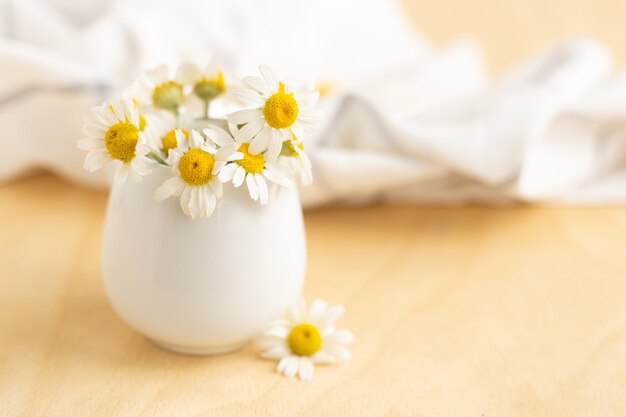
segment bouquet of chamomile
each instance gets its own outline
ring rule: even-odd
[[[156,164],[171,168],[171,176],[155,191],[155,199],[161,201],[170,197],[179,197],[182,211],[193,218],[211,216],[226,183],[238,188],[245,183],[251,199],[266,205],[270,197],[269,186],[293,187],[297,176],[305,186],[312,182],[311,163],[304,151],[303,140],[321,120],[321,112],[315,109],[319,94],[313,82],[298,83],[278,76],[266,65],[259,66],[260,76],[248,76],[239,80],[226,77],[216,63],[212,62],[204,68],[194,63],[182,63],[174,72],[164,65],[141,74],[127,94],[92,109],[90,116],[86,118],[83,131],[88,136],[78,141],[78,148],[88,151],[84,165],[86,170],[93,172],[110,163],[117,165],[115,181],[122,184],[129,176],[135,181],[141,181],[143,176],[150,175]],[[211,107],[225,100],[236,110],[221,118],[211,118]]]

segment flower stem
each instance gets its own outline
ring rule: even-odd
[[[150,158],[163,165],[167,165],[167,164],[160,156],[153,152],[150,152],[146,155]]]
[[[212,100],[207,99],[205,100],[204,101],[204,110],[203,119],[204,117],[207,121],[209,119],[209,115],[210,101]]]

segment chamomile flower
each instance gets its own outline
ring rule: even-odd
[[[174,113],[178,113],[180,107],[184,102],[185,98],[184,91],[184,83],[176,77],[171,77],[168,65],[162,65],[147,71],[140,76],[135,87],[138,100],[141,104],[150,105],[157,109],[170,111]]]
[[[215,208],[217,199],[222,197],[223,187],[217,176],[219,172],[219,165],[217,165],[215,156],[217,149],[209,143],[196,131],[192,130],[188,141],[181,129],[177,129],[176,136],[178,146],[169,152],[168,163],[171,167],[173,176],[164,182],[155,192],[155,199],[161,201],[172,196],[180,196],[180,205],[184,213],[194,218],[211,216]]]
[[[78,140],[78,148],[88,151],[84,164],[85,169],[90,172],[96,171],[108,163],[114,161],[120,161],[115,177],[116,182],[123,183],[130,174],[135,181],[141,181],[142,176],[148,175],[151,171],[150,166],[152,162],[147,156],[149,150],[144,141],[140,125],[139,112],[131,99],[114,100],[92,109],[91,114],[85,121],[83,131],[88,137]]]
[[[302,300],[290,309],[287,320],[278,321],[266,331],[257,343],[261,348],[266,349],[260,354],[263,358],[279,360],[276,371],[290,378],[297,374],[301,380],[311,380],[314,375],[314,363],[323,364],[333,363],[339,360],[349,360],[352,356],[345,346],[354,340],[352,333],[347,330],[336,330],[334,323],[344,312],[343,306],[339,305],[329,307],[325,301],[319,299],[314,301],[309,311]]]
[[[311,131],[321,118],[321,114],[313,108],[318,100],[319,93],[315,91],[313,83],[307,83],[295,86],[288,82],[279,80],[269,67],[262,65],[259,69],[262,77],[245,77],[242,81],[245,86],[234,89],[234,96],[242,102],[253,108],[235,112],[228,116],[228,121],[235,125],[245,125],[239,130],[235,139],[241,143],[250,142],[249,152],[254,155],[267,150],[267,157],[271,160],[275,160],[279,156],[283,141],[291,139],[292,135],[302,137],[304,132]]]
[[[313,180],[312,173],[312,168],[310,160],[304,151],[304,144],[294,136],[291,140],[285,141],[282,143],[281,158],[286,164],[288,168],[294,176],[299,174],[302,184],[305,186],[311,185]]]
[[[188,62],[181,64],[177,72],[176,78],[186,85],[191,86],[193,94],[203,101],[210,101],[225,92],[226,86],[224,76],[219,66],[216,61],[211,61],[205,68],[201,68],[198,64]]]
[[[265,153],[252,154],[249,150],[250,143],[237,143],[229,133],[217,126],[212,126],[204,130],[205,135],[221,147],[218,153],[221,161],[230,161],[220,171],[219,177],[222,182],[232,182],[235,187],[240,187],[245,181],[250,197],[264,205],[268,203],[269,197],[268,182],[278,184],[289,188],[293,186],[292,182],[282,174],[278,165],[267,160]]]
[[[150,120],[150,123],[146,130],[146,143],[151,147],[167,158],[169,151],[177,147],[178,143],[176,135],[176,130],[180,130],[187,141],[189,138],[189,127],[192,122],[182,115],[177,117],[172,114],[165,112]]]

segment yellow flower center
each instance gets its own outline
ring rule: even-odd
[[[199,186],[208,183],[213,177],[212,171],[215,163],[214,157],[209,153],[203,150],[192,148],[187,151],[181,158],[179,162],[179,172],[182,179],[188,184],[194,186]]]
[[[120,122],[108,128],[104,138],[105,146],[111,157],[126,163],[130,162],[135,156],[136,147],[139,137],[139,131],[136,126],[131,123],[125,122]]]
[[[244,168],[246,172],[254,174],[260,173],[263,171],[265,164],[263,153],[259,153],[255,155],[250,154],[248,150],[249,146],[249,143],[243,143],[237,150],[242,153],[244,158],[236,161],[235,162],[239,165]]]
[[[146,125],[146,120],[144,116],[140,114],[139,117],[139,130],[142,131],[145,129]]]
[[[172,129],[162,138],[163,150],[167,155],[170,149],[173,149],[177,147],[176,129]],[[183,133],[187,140],[189,138],[189,132],[184,129],[180,129]]]
[[[216,77],[211,79],[207,78],[203,78],[195,84],[193,90],[196,95],[201,99],[205,101],[211,100],[219,95],[225,91],[225,83],[224,78],[222,72],[219,72]]]
[[[152,94],[152,99],[154,106],[160,108],[172,111],[177,111],[179,106],[183,102],[184,96],[183,91],[183,87],[175,81],[167,81],[155,87]]]
[[[263,109],[264,118],[270,127],[278,129],[288,128],[296,121],[298,114],[298,105],[292,93],[284,93],[284,87],[283,83],[279,83],[279,91],[268,98],[265,102]]]
[[[281,153],[279,153],[283,156],[293,157],[297,157],[299,156],[294,146],[294,141],[292,140],[287,140],[282,143]],[[297,145],[300,150],[304,150],[304,147],[302,142],[301,142]]]
[[[321,336],[317,328],[310,324],[303,323],[297,325],[290,330],[287,341],[292,353],[299,356],[310,356],[317,352],[321,348],[322,342]]]

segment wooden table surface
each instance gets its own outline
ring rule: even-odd
[[[306,213],[310,264],[304,295],[344,303],[348,311],[339,324],[351,329],[357,337],[351,362],[317,369],[315,380],[306,383],[273,374],[274,362],[260,360],[253,346],[227,356],[200,358],[177,356],[156,348],[119,320],[106,300],[100,276],[100,243],[106,195],[77,188],[48,175],[0,186],[0,416],[20,417],[47,416],[360,416],[626,416],[626,255],[626,208],[577,209],[573,208],[455,208],[374,207],[361,210],[327,209]]]

